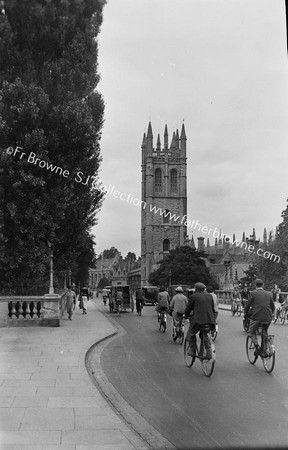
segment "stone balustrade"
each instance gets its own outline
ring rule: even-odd
[[[57,294],[48,294],[44,296],[0,296],[0,327],[29,326],[48,326],[55,327],[60,325],[60,308],[61,296]]]
[[[215,292],[217,295],[219,299],[219,302],[223,304],[231,304],[231,297],[233,290],[216,290]],[[282,297],[283,295],[284,300],[288,299],[288,292],[281,292]]]

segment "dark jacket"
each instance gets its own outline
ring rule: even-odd
[[[214,308],[214,303],[213,298],[210,293],[204,292],[197,292],[190,297],[188,304],[185,310],[186,319],[193,310],[193,315],[190,322],[192,327],[196,324],[200,325],[209,324],[215,324],[215,317],[214,313],[216,312]]]
[[[144,294],[142,290],[143,289],[137,289],[136,294],[136,302],[139,303],[144,303]]]
[[[251,292],[250,292],[247,304],[246,304],[245,308],[244,313],[246,316],[251,306],[252,312],[250,318],[253,320],[261,322],[272,322],[272,313],[274,312],[275,308],[272,298],[271,292],[266,291],[262,289],[257,289]]]

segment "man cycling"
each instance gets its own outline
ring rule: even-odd
[[[179,316],[183,317],[186,307],[188,303],[187,297],[184,294],[183,288],[179,285],[175,290],[176,294],[172,297],[172,300],[170,306],[170,311],[172,312],[173,322],[173,327],[176,327],[179,325]],[[173,335],[173,339],[175,342],[177,338],[177,334],[176,333],[175,335]],[[174,328],[173,329],[173,333],[174,333]]]
[[[197,282],[194,287],[195,289],[195,293],[189,297],[189,301],[187,306],[185,310],[185,318],[187,319],[192,311],[193,313],[192,317],[190,320],[190,325],[186,336],[189,343],[188,355],[195,356],[196,352],[196,335],[201,329],[205,325],[210,325],[211,329],[215,329],[215,317],[216,313],[214,305],[213,296],[209,293],[204,291],[206,286],[203,283]],[[207,350],[207,359],[211,359],[212,355],[210,343],[207,333],[203,332],[203,336],[205,349]]]
[[[115,299],[115,303],[117,311],[119,307],[119,310],[120,312],[120,308],[123,306],[124,302],[123,296],[122,293],[121,288],[118,288],[116,292]]]
[[[158,322],[160,318],[160,312],[163,311],[168,312],[170,298],[168,293],[162,285],[160,288],[160,291],[158,295],[158,303],[157,307],[158,317]]]
[[[237,287],[235,287],[231,295],[232,305],[232,309],[233,315],[235,314],[237,307],[241,305],[241,297],[239,291]]]
[[[256,332],[259,325],[262,325],[265,336],[269,334],[267,332],[270,325],[275,308],[271,293],[263,289],[263,282],[260,278],[255,280],[256,290],[250,292],[248,301],[244,311],[244,317],[245,319],[251,306],[252,312],[250,317],[250,322],[248,331],[248,335],[250,336],[252,341],[255,345],[255,355],[259,355],[261,351],[261,348],[258,343],[257,336]],[[263,351],[265,355],[265,347]]]

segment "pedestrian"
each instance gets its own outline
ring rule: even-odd
[[[250,318],[248,333],[252,341],[255,345],[255,354],[260,355],[260,347],[258,343],[257,336],[256,332],[259,325],[262,325],[263,329],[264,335],[268,335],[268,329],[270,325],[275,308],[271,293],[271,292],[263,290],[263,282],[260,278],[255,280],[256,289],[250,292],[248,301],[245,308],[244,313],[244,318],[246,319],[248,315],[248,312],[251,306],[252,312]],[[265,355],[265,347],[263,351]]]
[[[89,298],[89,292],[87,287],[83,286],[81,290],[82,303],[83,315],[86,314],[87,314],[87,305]]]
[[[73,300],[73,310],[75,310],[77,299],[79,295],[79,293],[78,289],[75,284],[74,282],[72,285],[72,291],[76,292],[75,293],[75,298]]]
[[[68,286],[68,290],[66,294],[66,304],[68,316],[68,319],[72,321],[73,310],[74,298],[76,302],[76,295],[71,286]]]

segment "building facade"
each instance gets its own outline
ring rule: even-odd
[[[149,122],[147,133],[144,133],[142,145],[142,199],[141,222],[141,286],[148,285],[148,278],[150,273],[157,268],[157,263],[172,249],[185,244],[187,228],[184,224],[187,216],[187,181],[186,168],[187,164],[186,151],[186,137],[185,128],[183,123],[180,137],[177,129],[173,134],[170,147],[168,143],[168,130],[165,125],[163,147],[161,143],[160,137],[158,133],[155,149],[153,145],[153,135],[151,122]]]

